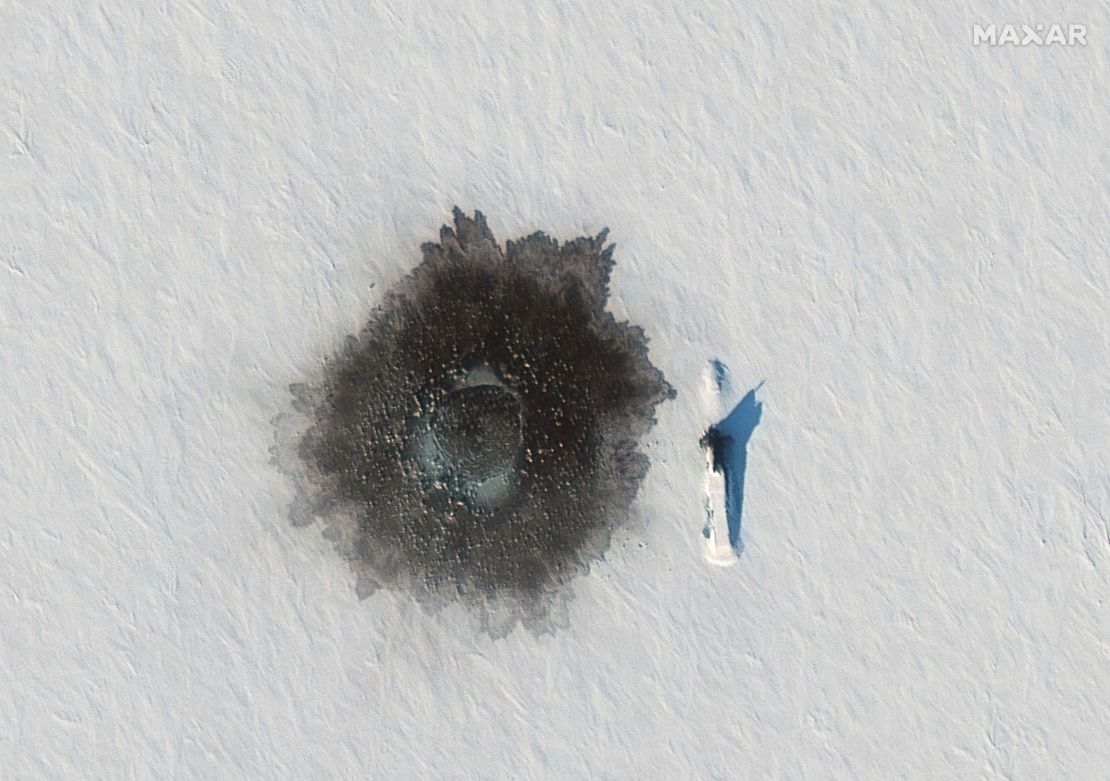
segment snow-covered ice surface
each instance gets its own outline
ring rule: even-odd
[[[0,291],[0,774],[4,779],[582,777],[1102,778],[1110,765],[1110,407],[1108,21],[1106,4],[876,3],[596,3],[15,3],[0,2]],[[290,383],[304,380],[418,257],[455,205],[484,211],[501,240],[543,229],[564,240],[609,227],[617,245],[612,310],[647,329],[653,361],[677,389],[646,446],[654,464],[637,501],[639,521],[573,590],[566,630],[538,637],[521,629],[499,642],[477,633],[462,607],[429,617],[402,594],[356,599],[351,571],[316,530],[289,525],[290,485],[270,463],[274,416],[288,408]],[[749,443],[741,560],[724,570],[704,562],[701,368],[716,356],[746,389],[765,379],[762,422]],[[1086,23],[1087,47],[973,47],[973,23]]]

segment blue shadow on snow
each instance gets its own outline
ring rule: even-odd
[[[754,430],[761,420],[762,403],[756,400],[756,393],[763,387],[762,383],[750,390],[723,420],[711,426],[706,436],[713,449],[714,469],[723,472],[725,484],[725,504],[729,544],[736,551],[741,550],[740,537],[748,443]]]

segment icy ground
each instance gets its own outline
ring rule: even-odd
[[[825,3],[455,2],[86,3],[0,1],[0,394],[0,776],[5,779],[646,778],[1103,778],[1110,767],[1110,314],[1110,110],[1106,4]],[[639,522],[574,590],[566,630],[540,638],[522,630],[497,643],[475,632],[462,609],[428,617],[402,596],[355,597],[351,572],[317,531],[289,526],[290,486],[270,464],[274,417],[287,407],[289,383],[303,381],[409,267],[455,205],[484,211],[502,240],[542,229],[561,239],[609,228],[617,244],[613,310],[646,328],[654,361],[677,388],[647,446],[654,465],[637,502]],[[727,362],[743,391],[761,382],[762,419],[748,443],[741,560],[725,569],[704,562],[701,370],[711,357]],[[973,47],[975,23],[1086,23],[1087,47]]]

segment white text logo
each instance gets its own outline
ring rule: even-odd
[[[995,46],[1045,46],[1060,45],[1064,46],[1087,45],[1086,35],[1087,29],[1086,25],[1076,24],[1063,25],[1059,24],[1015,25],[1011,24],[997,25],[986,25],[974,24],[973,29],[973,45],[978,46],[984,45]]]

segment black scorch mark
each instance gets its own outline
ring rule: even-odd
[[[389,293],[358,335],[348,337],[340,352],[326,360],[319,381],[292,386],[295,408],[308,418],[295,446],[299,494],[294,516],[300,524],[319,520],[355,568],[362,596],[380,587],[406,590],[428,608],[459,600],[476,609],[488,631],[503,634],[519,620],[536,628],[547,625],[555,594],[609,548],[612,531],[625,519],[649,464],[638,444],[655,423],[655,407],[676,393],[649,360],[646,337],[639,327],[617,321],[605,310],[613,258],[606,232],[561,244],[539,232],[500,248],[480,212],[471,219],[455,208],[453,229],[444,225],[438,242],[423,245],[423,261]]]

